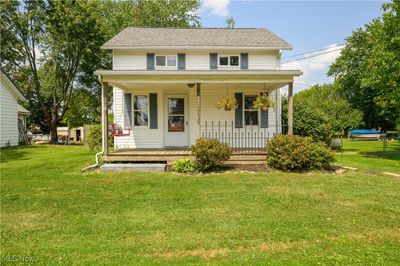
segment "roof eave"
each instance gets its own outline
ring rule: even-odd
[[[22,101],[27,101],[27,99],[23,96],[14,83],[8,76],[6,73],[1,70],[1,79],[4,83],[8,85],[9,90],[16,99]]]
[[[121,45],[104,45],[99,48],[106,50],[153,50],[151,49],[158,50],[166,49],[169,50],[181,49],[192,50],[211,50],[215,49],[232,50],[292,50],[293,48],[291,45],[285,46],[266,47],[262,46],[257,47],[247,46],[141,46]]]
[[[210,70],[212,71],[206,70],[150,70],[152,71],[144,70],[100,70],[95,70],[94,75],[103,76],[109,75],[118,76],[130,76],[134,75],[151,76],[157,76],[155,75],[164,76],[181,76],[204,75],[214,76],[223,75],[227,75],[231,76],[240,75],[248,76],[255,75],[279,75],[296,76],[300,76],[304,73],[300,70]]]

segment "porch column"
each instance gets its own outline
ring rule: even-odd
[[[293,135],[293,82],[290,82],[288,85],[288,135]]]
[[[103,155],[106,156],[108,155],[108,82],[102,82],[102,131],[102,143]]]
[[[196,89],[197,107],[197,118],[198,134],[198,138],[202,137],[201,136],[201,96],[201,87],[200,83],[196,83]]]

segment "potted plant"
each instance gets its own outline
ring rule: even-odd
[[[216,104],[215,106],[219,109],[225,108],[223,109],[226,111],[230,111],[238,107],[238,103],[236,99],[228,94],[227,94],[221,98]]]
[[[269,97],[265,95],[261,95],[257,97],[253,104],[253,108],[258,109],[260,108],[261,109],[264,111],[268,110],[269,107],[276,107],[276,103],[269,99]]]

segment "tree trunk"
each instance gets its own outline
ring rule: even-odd
[[[50,127],[51,139],[50,143],[55,144],[59,143],[58,142],[57,125],[57,120],[53,118],[51,121],[50,125],[48,126]]]

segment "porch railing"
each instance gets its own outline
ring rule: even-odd
[[[232,149],[235,154],[264,154],[266,151],[266,146],[268,142],[276,133],[275,127],[267,128],[262,128],[258,125],[248,126],[244,126],[241,128],[236,128],[234,122],[235,121],[205,121],[205,123],[201,125],[201,137],[209,139],[216,139],[220,141],[229,145]]]

